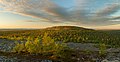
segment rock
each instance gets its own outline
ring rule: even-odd
[[[105,59],[100,62],[120,62],[119,60],[114,60],[110,61],[106,59]]]
[[[108,51],[107,52],[111,53],[116,52],[120,52],[120,48],[110,48],[106,50]]]
[[[110,62],[106,59],[105,59],[100,62]]]

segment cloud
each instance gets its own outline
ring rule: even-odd
[[[108,3],[100,9],[98,9],[94,11],[92,9],[89,5],[91,2],[96,2],[96,0],[88,0],[90,1],[86,0],[82,1],[84,0],[77,0],[75,1],[79,3],[75,5],[77,5],[76,8],[77,8],[75,11],[75,9],[71,12],[74,19],[74,20],[77,19],[75,20],[80,21],[80,25],[83,24],[83,25],[92,26],[92,25],[95,26],[112,25],[113,24],[120,24],[120,22],[119,21],[110,21],[113,20],[117,19],[118,20],[118,18],[113,18],[111,15],[115,13],[120,10],[120,4],[115,2],[118,2],[118,0],[114,0],[116,1],[111,3],[108,4]],[[82,5],[80,5],[81,2]],[[77,21],[76,23],[78,23]]]
[[[99,2],[96,0],[74,0],[75,2],[75,3],[74,7],[70,8],[65,8],[58,5],[51,0],[0,0],[0,7],[5,11],[9,11],[13,13],[18,14],[25,16],[33,17],[34,18],[38,18],[43,21],[53,23],[61,23],[68,22],[77,23],[81,25],[86,25],[90,26],[93,25],[97,26],[97,25],[99,26],[115,24],[120,24],[120,22],[118,21],[112,21],[115,20],[119,20],[119,17],[115,17],[109,16],[120,10],[120,6],[119,2],[117,5],[118,0],[113,0],[116,2],[113,2],[108,5],[108,4],[99,9],[97,9],[93,11],[91,11],[91,7],[88,7],[94,2]],[[35,22],[33,21],[26,21],[29,22]]]
[[[114,17],[112,18],[113,20],[120,19],[120,16],[116,16],[118,17]]]
[[[116,12],[120,9],[120,4],[113,4],[111,5],[105,6],[105,8],[103,8],[97,11],[96,14],[96,15],[101,17],[102,16],[108,16]]]
[[[55,18],[53,17],[58,18],[59,18],[58,15],[60,14],[57,14],[57,11],[55,11],[56,10],[60,8],[60,7],[48,0],[0,0],[1,5],[4,5],[1,7],[8,11],[12,11],[17,13],[20,14],[27,16],[29,16],[33,17],[46,19],[51,20]],[[52,9],[51,8],[55,9],[54,10],[54,12]]]
[[[39,21],[30,20],[26,20],[23,22],[37,22]]]

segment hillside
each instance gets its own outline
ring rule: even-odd
[[[111,45],[116,47],[120,46],[120,31],[111,31],[97,30],[89,29],[81,27],[71,26],[53,26],[55,27],[50,27],[43,29],[33,30],[29,30],[13,31],[0,31],[0,38],[3,39],[18,40],[23,40],[21,41],[29,39],[27,38],[29,37],[33,38],[33,39],[37,37],[38,37],[42,38],[44,35],[44,33],[47,33],[48,35],[49,36],[56,41],[70,42],[81,43],[104,43],[108,45]]]
[[[92,30],[94,29],[83,28],[83,27],[71,26],[54,26],[52,27],[48,27],[44,29],[47,30]]]

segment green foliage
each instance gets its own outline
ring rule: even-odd
[[[17,43],[16,44],[16,45],[13,50],[14,51],[15,51],[19,53],[21,52],[25,52],[26,48],[25,50],[25,46],[22,42],[21,44]]]
[[[52,55],[59,56],[60,57],[65,56],[66,53],[65,50],[69,50],[68,49],[65,44],[61,43],[58,43],[54,41],[54,40],[49,37],[47,33],[45,33],[43,37],[43,38],[38,37],[34,39],[36,40],[32,41],[31,42],[31,38],[29,36],[27,42],[23,43],[17,43],[15,47],[13,49],[14,51],[19,53],[23,52],[33,54],[39,54],[48,55]]]
[[[93,52],[91,51],[86,49],[84,52],[86,53],[84,54],[91,54]]]
[[[35,39],[35,37],[36,39],[38,35],[41,39],[42,37],[43,39],[44,33],[48,33],[48,37],[49,36],[56,41],[70,42],[85,43],[97,43],[101,42],[107,45],[110,45],[112,47],[120,47],[120,30],[115,30],[111,31],[107,30],[106,31],[104,30],[100,31],[102,30],[92,30],[82,29],[78,27],[72,27],[64,26],[66,27],[62,26],[64,27],[55,27],[46,29],[36,30],[27,30],[23,31],[25,30],[21,31],[0,31],[0,38],[1,38],[5,39],[4,38],[12,40],[20,40],[24,41],[28,40],[28,37],[32,38],[29,40],[34,41]]]
[[[55,55],[61,57],[65,57],[63,58],[68,57],[70,57],[71,53],[71,49],[67,47],[64,43],[60,44],[56,44],[55,47],[56,45],[55,50],[57,52],[52,53]]]
[[[106,50],[107,48],[105,44],[101,44],[100,42],[99,52],[100,56],[106,55],[107,51]]]

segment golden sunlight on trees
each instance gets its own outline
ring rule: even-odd
[[[61,56],[66,55],[65,49],[66,51],[68,49],[65,44],[61,43],[59,43],[55,42],[52,38],[49,37],[47,33],[45,33],[43,37],[44,38],[40,38],[38,35],[37,39],[36,37],[34,41],[31,41],[31,39],[29,36],[28,39],[25,43],[17,43],[15,47],[13,49],[14,52],[18,52],[19,53],[24,52],[25,53],[36,54],[49,55],[53,55],[61,57]]]

